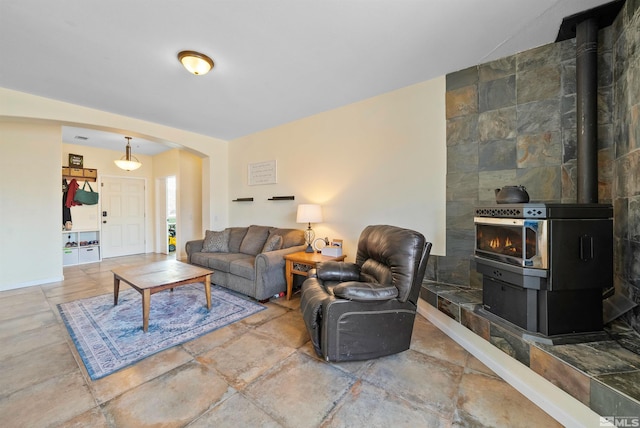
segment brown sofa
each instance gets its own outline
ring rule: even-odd
[[[296,229],[284,229],[266,226],[252,225],[248,227],[232,227],[219,232],[207,231],[204,239],[186,242],[186,251],[189,263],[212,269],[211,282],[262,301],[282,292],[286,292],[285,266],[284,255],[305,249],[304,231]]]

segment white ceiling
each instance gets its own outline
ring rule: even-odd
[[[129,0],[92,1],[86,0],[0,0],[0,86],[228,140],[252,133],[554,41],[563,18],[608,2],[609,0],[180,0],[133,1]],[[196,50],[211,56],[215,63],[212,73],[195,77],[182,68],[176,56],[180,50]],[[115,150],[124,149],[125,139],[118,133]],[[64,130],[72,135],[76,130]]]
[[[93,129],[64,126],[62,128],[62,141],[66,143],[94,147],[104,149],[119,151],[124,155],[127,142],[125,136],[132,137],[130,141],[133,155],[142,154],[153,156],[175,147],[180,147],[176,144],[164,142],[155,142],[144,139],[131,134],[122,134],[106,131]]]

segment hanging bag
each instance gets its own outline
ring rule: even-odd
[[[97,192],[94,192],[89,183],[86,180],[82,188],[83,189],[77,189],[74,197],[74,201],[80,203],[84,205],[94,205],[98,203],[99,195]],[[89,191],[86,191],[84,187],[89,186]]]

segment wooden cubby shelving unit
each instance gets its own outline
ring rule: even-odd
[[[97,182],[97,170],[88,168],[80,168],[66,167],[62,166],[62,178],[69,179],[67,180],[74,179],[78,181],[82,181]]]

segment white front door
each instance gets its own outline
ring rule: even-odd
[[[102,238],[101,246],[103,253],[103,258],[115,257],[127,255],[140,254],[145,252],[145,180],[140,178],[103,177],[102,182],[101,202],[102,214]]]

